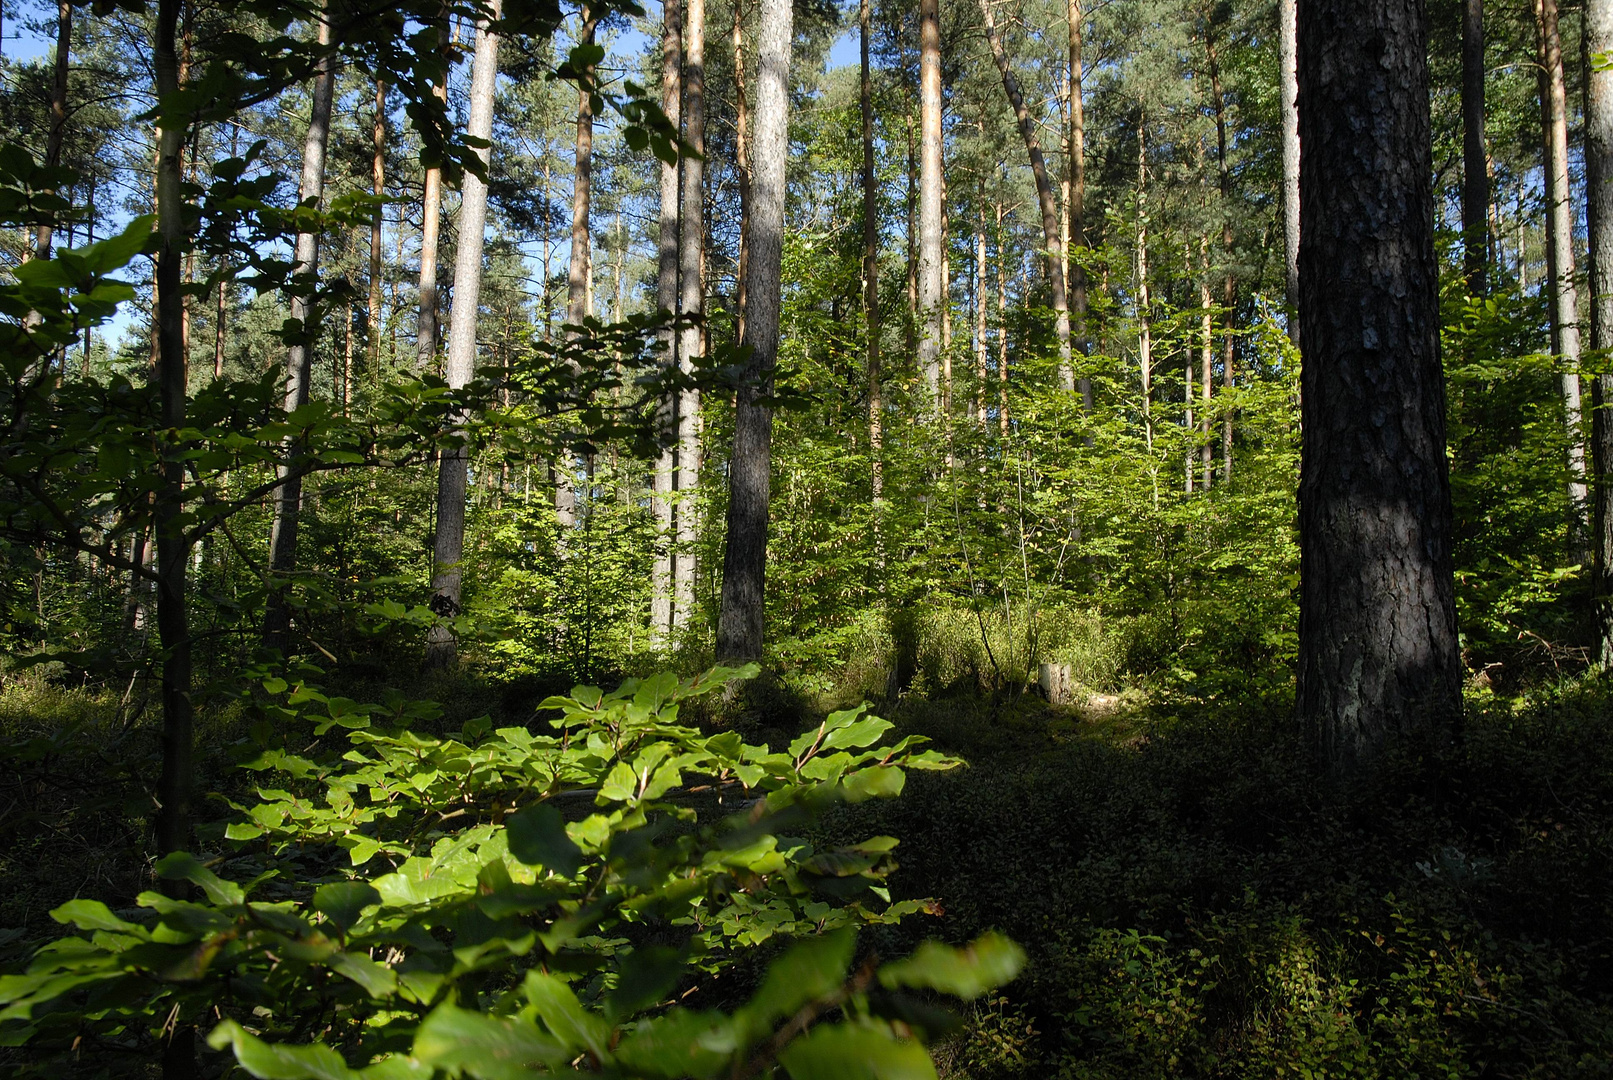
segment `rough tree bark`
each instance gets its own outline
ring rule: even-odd
[[[1490,191],[1486,145],[1485,50],[1483,0],[1464,0],[1462,30],[1463,186],[1462,204],[1464,268],[1469,296],[1486,295],[1489,257]]]
[[[1585,113],[1591,303],[1590,307],[1592,348],[1598,351],[1613,349],[1613,72],[1586,67],[1586,98]],[[1613,406],[1613,373],[1599,373],[1592,379],[1592,447],[1594,480],[1593,529],[1593,586],[1599,642],[1599,662],[1605,668],[1613,664],[1613,476],[1613,417],[1606,411]],[[1587,2],[1583,51],[1588,55],[1613,52],[1613,5],[1604,0]]]
[[[930,397],[930,408],[936,408],[940,400],[943,286],[942,249],[945,241],[942,230],[942,136],[942,89],[940,51],[939,0],[919,0],[920,79],[919,190],[917,285],[918,360]]]
[[[1085,268],[1071,253],[1086,247],[1084,211],[1085,197],[1085,137],[1083,36],[1084,14],[1082,0],[1067,0],[1068,60],[1068,79],[1070,99],[1070,126],[1068,134],[1068,161],[1069,191],[1067,202],[1068,235],[1062,252],[1072,320],[1072,334],[1084,355],[1087,348],[1087,277]],[[1077,381],[1085,413],[1091,414],[1093,407],[1091,380],[1082,374]]]
[[[276,469],[280,483],[274,495],[268,569],[273,586],[267,599],[263,631],[263,644],[272,649],[285,649],[291,622],[287,578],[296,568],[302,481],[293,471],[292,457],[296,449],[288,444]],[[289,412],[308,404],[311,389],[313,348],[318,337],[318,314],[313,292],[317,284],[320,237],[318,228],[298,233],[295,243],[295,274],[302,282],[290,299],[289,317],[300,326],[295,343],[289,348],[286,363],[287,380],[284,407]],[[299,201],[318,208],[323,195],[326,155],[336,74],[334,56],[323,57],[314,79],[310,118],[304,145]],[[319,45],[328,46],[331,40],[330,21],[322,9],[318,32]]]
[[[1301,222],[1300,215],[1300,165],[1301,149],[1299,125],[1297,68],[1297,0],[1279,0],[1279,10],[1282,130],[1282,162],[1285,281],[1289,337],[1296,345],[1299,340],[1299,254]]]
[[[1011,68],[996,25],[991,0],[980,0],[988,41],[1030,161],[1040,212],[1059,352],[1058,376],[1061,388],[1075,390],[1070,339],[1070,321],[1064,275],[1063,245],[1057,209],[1043,155],[1035,131],[1035,122],[1030,116],[1017,80]]]
[[[1226,265],[1223,281],[1222,300],[1229,331],[1237,303],[1236,278],[1233,267],[1235,253],[1231,214],[1232,201],[1226,101],[1221,78],[1219,59],[1213,31],[1205,34],[1205,41],[1217,138],[1219,179],[1222,219],[1222,245]],[[1234,416],[1231,409],[1223,409],[1222,430],[1223,483],[1230,483],[1233,471]],[[1222,335],[1223,386],[1227,391],[1234,387],[1235,351],[1233,335],[1229,332]]]
[[[670,639],[673,623],[673,590],[676,566],[676,514],[677,450],[675,445],[662,450],[656,461],[653,504],[657,527],[657,550],[652,572],[652,591],[650,637],[652,647],[664,647]],[[657,294],[658,309],[675,314],[679,304],[678,276],[679,254],[680,170],[676,164],[660,163],[660,189]],[[662,85],[662,110],[676,128],[681,120],[682,11],[679,0],[663,0]],[[676,441],[680,399],[675,393],[662,404],[660,420]],[[680,337],[670,328],[661,335],[668,363],[676,366]]]
[[[1425,10],[1422,0],[1304,0],[1299,27],[1303,231],[1300,252],[1303,444],[1300,487],[1301,599],[1297,714],[1321,758],[1337,772],[1368,764],[1396,737],[1444,730],[1459,719],[1462,675],[1454,603],[1450,494],[1445,445],[1445,396],[1439,352],[1438,266],[1435,256]]]
[[[455,390],[466,386],[474,374],[487,199],[487,183],[467,169],[462,182],[450,333],[444,370],[446,383]],[[468,464],[468,450],[463,444],[440,452],[430,609],[443,621],[460,614]],[[499,39],[489,24],[500,17],[502,0],[490,0],[488,18],[478,19],[466,134],[485,143],[475,151],[485,167],[488,162],[497,71]],[[457,661],[457,645],[452,628],[440,620],[427,632],[426,666],[436,668],[450,667]]]
[[[1578,371],[1581,355],[1575,261],[1572,232],[1573,226],[1568,153],[1566,89],[1556,0],[1534,0],[1540,77],[1547,211],[1548,282],[1554,353],[1560,356],[1564,371],[1560,379],[1568,436],[1569,489],[1575,518],[1586,499],[1584,438],[1582,433],[1581,390]]]
[[[748,271],[745,346],[750,347],[745,384],[737,394],[734,443],[729,467],[729,506],[716,655],[722,661],[759,660],[762,650],[765,613],[765,570],[770,488],[771,408],[760,400],[770,393],[778,346],[781,264],[787,154],[788,95],[793,13],[790,0],[762,0],[759,17],[750,242]]]
[[[875,162],[871,66],[871,0],[861,0],[859,10],[860,46],[860,108],[862,151],[861,175],[863,204],[863,277],[869,402],[868,411],[871,492],[876,570],[880,592],[884,591],[883,478],[883,424],[879,274],[879,239],[878,192]]]

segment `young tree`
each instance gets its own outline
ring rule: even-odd
[[[446,620],[460,614],[467,485],[468,449],[463,445],[443,449],[439,460],[431,608],[439,617],[428,633],[425,658],[429,667],[450,667],[457,658],[456,639]],[[445,368],[445,379],[451,388],[463,388],[473,378],[477,349],[477,333],[487,201],[487,181],[468,168],[462,181],[458,247],[456,253],[452,318]],[[490,0],[487,15],[478,19],[466,135],[479,142],[475,153],[487,167],[500,41],[491,24],[501,15],[502,0]]]
[[[1455,614],[1443,375],[1439,355],[1438,267],[1433,244],[1432,166],[1425,17],[1417,0],[1305,0],[1298,25],[1302,145],[1300,283],[1303,448],[1300,487],[1301,599],[1297,711],[1321,755],[1335,771],[1367,764],[1395,737],[1452,723],[1460,716],[1462,673]]]
[[[281,482],[275,494],[268,567],[272,586],[266,605],[263,640],[269,648],[285,649],[291,621],[287,577],[296,570],[302,482],[290,459],[292,448],[287,446],[287,456],[277,469]],[[287,354],[285,408],[290,413],[310,401],[313,347],[319,336],[316,297],[321,237],[316,225],[299,231],[296,238],[294,276],[299,279],[293,290],[289,311],[296,337]],[[326,158],[335,81],[335,59],[327,55],[322,59],[312,87],[311,113],[304,143],[299,201],[317,211],[323,196]],[[329,14],[322,8],[318,28],[318,42],[323,48],[332,42]]]
[[[781,289],[781,268],[788,147],[789,74],[792,38],[791,0],[760,0],[750,224],[745,338],[741,344],[750,348],[745,383],[737,393],[734,442],[729,465],[729,501],[716,656],[721,661],[760,659],[762,651],[765,611],[765,575],[770,489],[771,407],[763,400],[770,394],[778,348]]]

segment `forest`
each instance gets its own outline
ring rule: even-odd
[[[1613,0],[0,0],[0,1068],[17,1077],[500,1080],[559,1075],[676,1080],[1164,1080],[1168,1078],[1582,1078],[1613,1076],[1613,44]]]

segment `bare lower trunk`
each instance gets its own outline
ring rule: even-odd
[[[1202,399],[1201,421],[1197,434],[1199,441],[1199,458],[1202,488],[1207,490],[1212,486],[1213,455],[1210,443],[1210,413],[1212,405],[1213,356],[1213,339],[1212,294],[1208,277],[1210,268],[1208,236],[1200,236],[1200,259],[1201,275],[1199,283],[1201,313],[1200,326],[1200,391]]]
[[[583,71],[584,81],[579,87],[575,147],[575,165],[568,273],[567,324],[581,326],[585,318],[592,314],[591,292],[592,264],[591,226],[593,111],[591,82],[594,72],[592,66]],[[575,481],[576,463],[570,450],[562,450],[556,457],[554,468],[554,505],[563,547],[568,531],[575,527],[577,518],[577,499]],[[592,45],[596,35],[597,17],[590,7],[582,11],[581,44]]]
[[[935,409],[940,402],[941,376],[943,281],[942,250],[945,240],[943,235],[942,156],[942,93],[939,20],[939,0],[919,0],[920,79],[919,190],[917,286],[918,353],[920,369],[930,396],[929,408]]]
[[[868,408],[871,496],[873,520],[876,581],[880,592],[884,593],[883,472],[883,423],[881,353],[881,323],[878,256],[879,250],[878,188],[875,167],[871,67],[871,0],[861,0],[859,11],[860,39],[860,108],[862,147],[863,240],[863,275],[869,403]]]
[[[67,121],[67,99],[72,19],[72,6],[69,0],[58,0],[57,35],[53,68],[52,90],[49,111],[50,125],[47,137],[45,165],[56,168],[60,162]],[[52,242],[53,226],[49,221],[38,224],[33,257],[41,259],[49,259]]]
[[[487,183],[468,170],[463,178],[450,333],[444,375],[450,388],[464,388],[474,375],[487,198]],[[468,449],[462,445],[441,450],[439,462],[430,609],[443,621],[459,615],[462,609],[462,567],[468,472]],[[478,20],[466,134],[484,143],[476,152],[485,167],[490,157],[487,141],[491,139],[499,38],[490,28],[490,19]],[[457,661],[457,645],[453,627],[439,620],[427,633],[426,660],[428,667],[449,667]],[[501,0],[491,0],[489,14],[494,21],[500,16]]]
[[[1299,501],[1301,577],[1297,714],[1323,760],[1337,772],[1369,763],[1392,741],[1416,736],[1409,749],[1441,752],[1448,732],[1460,717],[1462,675],[1455,608],[1443,377],[1439,353],[1438,263],[1435,256],[1426,28],[1422,5],[1396,0],[1303,0],[1299,30],[1299,73],[1303,107],[1301,310],[1303,445]]]
[[[417,330],[417,374],[426,374],[435,368],[440,340],[439,304],[437,279],[441,204],[441,168],[433,165],[425,170],[422,209],[422,230],[418,294],[419,306]],[[446,103],[447,62],[445,58],[441,82],[433,87],[433,94]],[[447,45],[446,11],[443,16],[445,23],[440,32],[440,45],[446,57]]]
[[[263,643],[271,649],[287,649],[290,625],[289,576],[296,570],[302,479],[296,473],[290,445],[276,471],[281,482],[275,494],[268,567],[272,587],[267,600],[263,631]],[[317,282],[320,236],[318,230],[298,233],[295,244],[295,274],[302,280],[290,303],[290,318],[298,327],[296,341],[287,352],[284,407],[289,413],[309,402],[312,376],[312,355],[318,332],[317,308],[312,294]],[[323,58],[313,84],[311,113],[304,146],[299,201],[318,207],[323,195],[326,155],[335,82],[334,58]],[[318,32],[320,46],[328,46],[331,40],[330,22],[322,12]]]
[[[762,0],[758,37],[758,59],[749,272],[745,345],[750,346],[746,384],[737,393],[734,444],[729,467],[729,501],[720,616],[715,655],[722,661],[755,660],[761,657],[765,620],[765,573],[770,487],[771,408],[760,399],[770,393],[778,347],[781,263],[788,145],[787,130],[792,11],[790,0]]]
[[[1141,410],[1146,446],[1151,453],[1153,447],[1153,430],[1151,394],[1153,366],[1150,285],[1149,281],[1146,146],[1146,115],[1140,112],[1137,133],[1136,240],[1135,260],[1138,331],[1138,361],[1141,391]]]
[[[1581,352],[1572,229],[1573,219],[1569,174],[1566,91],[1556,0],[1534,0],[1541,72],[1540,79],[1544,135],[1547,215],[1548,280],[1554,351],[1560,356],[1563,372],[1560,379],[1568,436],[1569,491],[1576,520],[1586,498],[1584,437],[1582,431],[1581,392],[1578,372]]]
[[[1235,350],[1234,338],[1230,331],[1237,304],[1236,277],[1233,268],[1235,253],[1231,216],[1232,200],[1226,101],[1221,82],[1218,53],[1213,35],[1206,35],[1206,50],[1211,80],[1211,92],[1217,136],[1219,181],[1222,219],[1222,246],[1227,266],[1224,274],[1222,299],[1227,327],[1222,343],[1223,385],[1228,391],[1234,387]],[[1232,408],[1225,408],[1223,412],[1222,433],[1223,484],[1231,481],[1233,470],[1233,445],[1234,421]]]
[[[367,319],[368,344],[367,357],[372,373],[378,372],[380,364],[382,305],[382,273],[383,211],[378,204],[371,227],[369,258],[369,285]],[[373,192],[378,199],[384,196],[385,186],[386,89],[384,81],[376,82],[375,113],[372,128],[372,174]]]
[[[1070,321],[1063,269],[1063,248],[1055,202],[1042,151],[1035,133],[1035,123],[1030,116],[1017,80],[1011,69],[996,26],[991,0],[980,0],[988,41],[1029,157],[1040,211],[1046,254],[1047,274],[1050,282],[1059,351],[1058,378],[1062,389],[1075,390],[1070,340]]]
[[[1300,222],[1300,146],[1298,101],[1296,0],[1279,0],[1279,13],[1281,86],[1283,210],[1285,281],[1290,339],[1297,344],[1299,337],[1298,311]]]
[[[1085,182],[1085,129],[1083,36],[1084,14],[1082,0],[1067,0],[1066,7],[1068,38],[1068,75],[1070,99],[1070,128],[1068,138],[1069,195],[1067,200],[1069,229],[1063,254],[1072,320],[1072,333],[1082,353],[1087,352],[1087,273],[1078,258],[1072,258],[1072,248],[1079,250],[1087,247],[1084,224]],[[1093,408],[1092,386],[1089,378],[1083,373],[1077,380],[1085,414],[1091,415]]]
[[[675,393],[662,402],[660,421],[674,443],[659,453],[655,469],[653,507],[657,528],[657,548],[652,574],[650,642],[653,649],[664,647],[671,639],[674,613],[673,598],[677,555],[676,496],[680,396]],[[680,170],[677,164],[662,163],[660,167],[660,204],[657,291],[657,307],[675,315],[679,305],[678,273],[679,259]],[[662,109],[675,128],[681,125],[682,10],[679,0],[664,0]],[[678,367],[679,335],[670,327],[661,337],[669,366]]]
[[[998,311],[997,358],[997,367],[999,402],[999,430],[1002,437],[1006,438],[1010,430],[1007,311],[1007,277],[1004,253],[1006,240],[1004,222],[1007,212],[999,195],[995,204],[997,249],[997,307]]]

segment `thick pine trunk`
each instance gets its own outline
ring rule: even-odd
[[[1063,245],[1057,210],[1043,154],[1035,132],[1035,122],[1030,116],[1017,80],[1011,68],[996,25],[991,0],[980,0],[989,44],[1030,161],[1040,213],[1059,351],[1058,378],[1062,389],[1075,390],[1071,351],[1068,300],[1065,286]]]
[[[275,493],[269,552],[269,571],[272,587],[266,605],[263,638],[266,647],[284,650],[289,645],[290,614],[288,577],[296,570],[302,479],[293,473],[293,447],[288,445],[277,472],[280,483]],[[318,336],[318,315],[312,292],[317,286],[320,237],[318,230],[298,233],[295,243],[295,275],[302,280],[290,303],[290,318],[300,325],[295,343],[288,349],[284,406],[289,413],[307,404],[310,399],[313,349]],[[299,201],[318,207],[323,197],[326,155],[335,82],[335,58],[324,57],[313,82],[311,113],[304,146]],[[318,32],[319,45],[328,46],[332,37],[329,19],[322,12]]]
[[[771,408],[760,400],[770,393],[778,348],[782,249],[788,145],[787,131],[792,12],[791,0],[762,0],[759,20],[751,217],[746,310],[747,384],[737,394],[734,443],[730,461],[727,533],[716,655],[720,661],[758,660],[762,652],[765,612],[765,570],[770,488]]]
[[[1582,430],[1581,391],[1578,371],[1581,354],[1568,154],[1566,89],[1556,0],[1534,0],[1539,62],[1546,186],[1549,307],[1553,334],[1553,351],[1560,356],[1563,372],[1560,379],[1568,436],[1569,490],[1575,519],[1586,498],[1584,437]]]
[[[1585,113],[1591,303],[1590,307],[1592,348],[1600,352],[1613,349],[1613,72],[1592,69],[1588,64]],[[1593,548],[1594,570],[1593,585],[1599,641],[1599,661],[1604,668],[1613,665],[1613,479],[1613,419],[1606,411],[1613,406],[1613,374],[1599,373],[1592,380],[1592,446],[1594,479]],[[1613,5],[1603,0],[1591,0],[1587,3],[1583,50],[1587,55],[1613,52]]]
[[[1462,204],[1464,268],[1469,296],[1483,296],[1487,291],[1490,196],[1488,155],[1486,150],[1485,51],[1483,0],[1464,0],[1462,28],[1462,93],[1464,174]]]
[[[1439,351],[1438,267],[1433,243],[1433,197],[1425,15],[1422,0],[1305,0],[1298,31],[1303,145],[1301,275],[1302,419],[1303,445],[1300,488],[1301,598],[1297,712],[1319,755],[1337,772],[1369,763],[1396,737],[1433,732],[1436,738],[1460,716],[1462,671],[1455,618],[1444,386]]]
[[[918,356],[920,369],[930,396],[930,409],[938,408],[941,391],[941,371],[943,283],[942,250],[944,244],[942,196],[942,90],[940,52],[939,0],[919,0],[920,80],[919,180],[917,288]]]
[[[704,350],[704,197],[705,109],[704,58],[705,0],[684,0],[683,69],[683,111],[684,139],[696,153],[681,160],[681,205],[679,231],[679,312],[687,319],[701,320],[683,327],[678,355],[683,373],[691,375]],[[675,634],[687,627],[694,600],[696,528],[694,492],[697,486],[700,449],[700,407],[698,390],[688,389],[679,392],[675,482],[680,498],[674,508],[676,549],[672,576],[673,590],[672,628]]]
[[[674,617],[673,594],[676,566],[676,495],[680,397],[674,393],[662,403],[660,421],[675,443],[659,453],[654,474],[653,508],[656,520],[657,548],[652,573],[650,642],[653,648],[664,647],[671,639]],[[660,176],[657,305],[660,310],[675,314],[679,305],[678,273],[679,259],[680,170],[677,164],[661,163]],[[680,126],[682,93],[682,12],[679,0],[663,0],[663,26],[662,110],[675,127]],[[678,365],[679,336],[670,327],[661,337],[669,365]]]
[[[458,248],[456,254],[451,325],[445,365],[445,380],[452,389],[464,388],[474,376],[488,184],[467,169],[462,182]],[[463,445],[440,452],[430,609],[443,620],[460,614],[469,450]],[[467,135],[484,143],[476,152],[485,169],[490,158],[487,141],[491,139],[499,41],[486,18],[478,21],[473,65]],[[427,632],[426,665],[436,668],[450,667],[457,661],[457,646],[452,627],[439,621]],[[488,11],[493,21],[500,17],[502,0],[491,0]]]

